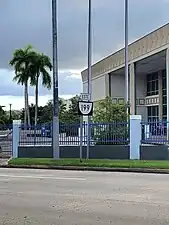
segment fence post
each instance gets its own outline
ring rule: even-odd
[[[141,119],[142,119],[141,115],[131,115],[130,118],[130,159],[138,159],[139,161],[140,157],[140,151],[141,135]]]
[[[19,138],[20,132],[21,120],[13,120],[13,128],[12,143],[12,157],[14,158],[18,158],[18,152]]]

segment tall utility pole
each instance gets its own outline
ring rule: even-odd
[[[10,113],[9,111],[10,115],[10,124],[12,124],[12,109],[11,111],[12,107],[12,104],[9,104],[10,108]]]
[[[58,87],[58,55],[57,36],[57,0],[52,0],[52,27],[53,45],[53,121],[52,138],[53,156],[53,158],[59,159],[60,155],[59,148],[59,106]]]
[[[127,106],[127,121],[128,119],[128,114],[129,100],[128,91],[129,93],[128,80],[128,0],[125,0],[125,102]]]
[[[91,31],[92,26],[91,21],[91,13],[92,15],[91,10],[92,10],[91,5],[91,1],[93,0],[88,0],[88,94],[90,95],[90,99],[89,99],[91,102],[92,86],[92,70],[91,72],[92,66],[92,29]],[[86,158],[89,159],[89,155],[90,141],[91,132],[90,125],[90,118],[88,115],[88,130],[87,135],[88,133],[87,142],[87,154]]]

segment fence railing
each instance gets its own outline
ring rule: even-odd
[[[142,140],[141,142],[145,144],[168,144],[169,142],[167,135],[167,128],[169,125],[169,123],[165,121],[155,121],[151,122],[142,122]]]
[[[129,127],[128,123],[124,122],[115,122],[111,123],[90,123],[90,135],[89,137],[90,145],[118,145],[122,144],[123,145],[129,143]],[[52,145],[52,124],[47,125],[27,126],[22,125],[20,128],[20,132],[19,145]],[[82,125],[78,124],[60,124],[59,129],[59,144],[66,146],[74,146],[82,144],[87,146],[88,134],[87,136],[88,130],[88,123],[83,123]]]

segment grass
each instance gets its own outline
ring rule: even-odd
[[[142,168],[161,169],[169,169],[169,161],[154,161],[134,160],[83,160],[81,163],[79,159],[63,159],[57,160],[45,158],[18,158],[16,159],[12,159],[8,162],[10,166],[11,165],[27,165],[25,166],[33,165],[31,166],[40,165],[45,165],[50,167],[57,166],[72,166],[95,167],[99,167],[104,168],[102,167],[109,168]]]

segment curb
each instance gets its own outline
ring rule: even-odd
[[[104,172],[120,172],[137,173],[144,173],[161,174],[169,174],[169,169],[158,169],[140,168],[115,168],[97,167],[92,167],[74,166],[55,166],[37,165],[1,165],[0,168],[12,168],[29,169],[41,169],[58,170],[62,170],[79,171],[87,171]]]

